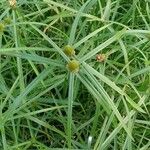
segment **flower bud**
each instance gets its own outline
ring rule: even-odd
[[[69,45],[66,45],[64,48],[64,52],[67,56],[71,57],[71,56],[75,55],[75,51],[73,47]]]
[[[79,71],[79,65],[80,65],[78,61],[76,60],[71,60],[67,65],[68,70],[71,72],[75,73]]]

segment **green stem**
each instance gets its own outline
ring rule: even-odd
[[[74,84],[74,74],[72,73],[70,73],[69,86],[68,102],[68,117],[67,128],[67,132],[68,144],[68,148],[71,149],[71,142],[72,128],[72,112],[73,102],[74,96],[73,98]]]
[[[19,77],[20,91],[22,92],[25,88],[24,80],[23,76],[22,63],[21,59],[18,57],[17,56],[17,61],[18,73]],[[12,11],[13,15],[13,23],[14,33],[15,43],[15,47],[18,48],[19,46],[18,33],[17,34],[16,21],[17,23],[16,19],[16,15],[15,10]]]

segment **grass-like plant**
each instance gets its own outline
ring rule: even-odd
[[[7,150],[26,150],[30,149],[35,150],[64,149],[82,149],[86,150],[90,149],[99,150],[119,149],[126,150],[148,150],[150,146],[149,98],[150,92],[150,78],[149,74],[150,68],[150,56],[149,45],[150,32],[149,19],[150,21],[149,1],[145,0],[135,0],[131,1],[127,0],[59,0],[55,1],[51,0],[7,0],[1,0],[0,3],[0,103],[0,149]]]

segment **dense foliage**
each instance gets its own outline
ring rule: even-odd
[[[150,124],[149,120],[150,116],[149,106],[150,86],[150,41],[150,1],[146,0],[52,0],[1,0],[0,3],[0,134],[0,149],[7,150],[46,150],[55,148],[62,149],[79,149],[110,150],[114,149],[131,150],[148,150],[150,147]]]

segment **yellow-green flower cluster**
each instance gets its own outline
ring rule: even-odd
[[[64,53],[68,56],[70,57],[75,55],[75,51],[73,47],[69,45],[66,45],[64,48]]]
[[[75,60],[72,60],[68,62],[67,67],[69,71],[75,73],[79,71],[79,65],[80,67],[79,61]]]
[[[80,67],[79,61],[78,61],[74,59],[70,60],[66,66],[69,71],[73,73],[75,73],[79,71],[79,65]],[[64,48],[64,52],[67,56],[73,58],[71,57],[75,56],[75,49],[70,45],[66,45]]]

